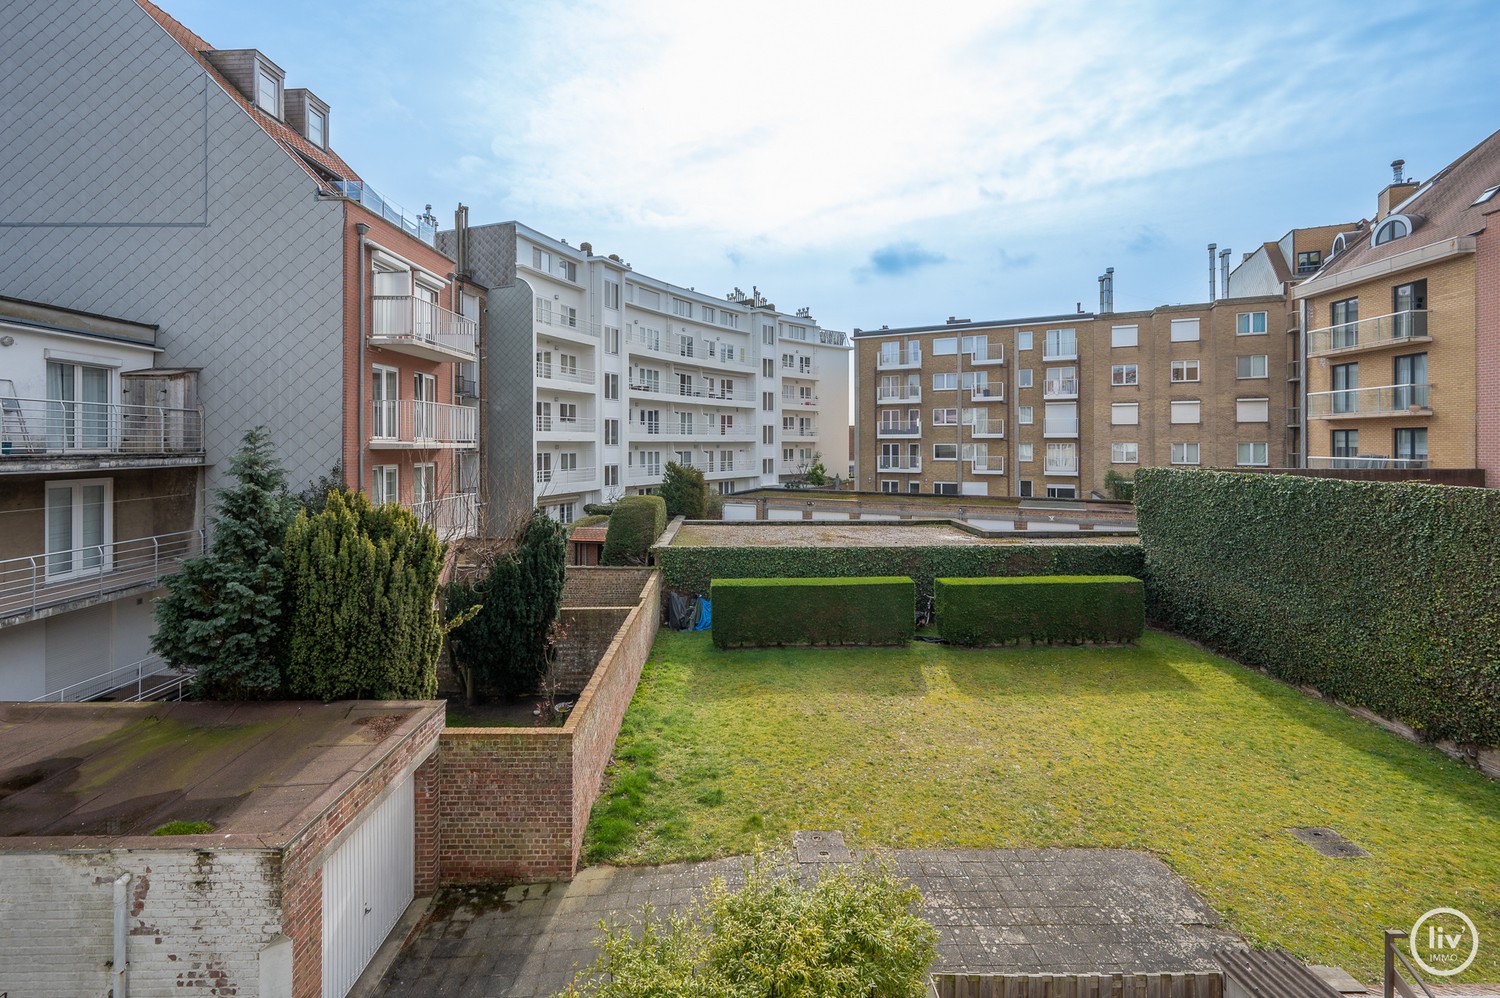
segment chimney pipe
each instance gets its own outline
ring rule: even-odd
[[[1393,174],[1393,184],[1399,185],[1404,183],[1404,159],[1398,158],[1391,163]]]
[[[1219,257],[1222,279],[1221,283],[1222,289],[1222,296],[1226,298],[1230,297],[1229,291],[1230,279],[1230,257],[1232,252],[1230,248],[1225,248],[1219,251]]]
[[[1113,280],[1114,268],[1110,266],[1098,280],[1100,285],[1099,294],[1100,305],[1099,310],[1101,314],[1108,314],[1113,312]]]
[[[1215,300],[1217,296],[1216,289],[1216,276],[1217,272],[1216,263],[1216,257],[1217,243],[1211,243],[1207,245],[1208,257],[1209,294],[1208,299],[1211,302]]]

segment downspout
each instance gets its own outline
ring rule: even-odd
[[[365,476],[366,408],[365,392],[366,388],[366,273],[366,241],[370,226],[365,223],[357,223],[355,227],[358,235],[358,364],[356,374],[357,419],[356,460],[357,477],[354,483],[354,491],[364,491]]]
[[[111,968],[112,978],[111,998],[128,998],[128,971],[127,952],[128,930],[128,889],[133,875],[127,872],[120,875],[113,883],[113,959]]]

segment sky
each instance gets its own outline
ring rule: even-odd
[[[448,228],[457,202],[469,205],[471,225],[514,219],[555,237],[620,255],[644,274],[717,294],[756,287],[785,312],[808,306],[823,326],[840,330],[1051,314],[1098,306],[1098,276],[1113,265],[1117,310],[1207,300],[1209,241],[1240,255],[1295,228],[1367,218],[1396,158],[1405,158],[1407,174],[1423,180],[1500,127],[1500,4],[1490,0],[1427,2],[1071,2],[1067,0],[914,3],[865,0],[508,3],[447,0],[294,3],[289,0],[159,0],[163,8],[218,48],[258,48],[287,71],[287,87],[307,87],[331,105],[330,143],[375,189],[417,213],[428,203]]]

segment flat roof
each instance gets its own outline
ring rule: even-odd
[[[869,329],[856,329],[852,334],[854,338],[887,337],[895,335],[986,328],[1004,328],[1092,320],[1097,316],[1092,312],[1077,312],[1057,315],[979,321],[965,320],[929,325],[893,328]]]
[[[150,837],[151,847],[236,845],[270,847],[283,846],[343,793],[445,707],[442,702],[300,701],[292,702],[0,703],[0,851],[41,847],[44,838],[52,848],[110,845],[120,838],[139,838],[172,821],[208,821],[215,831],[201,835]]]

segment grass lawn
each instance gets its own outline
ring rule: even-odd
[[[861,848],[1094,846],[1142,849],[1160,856],[1253,943],[1281,945],[1306,960],[1342,966],[1366,980],[1379,982],[1382,928],[1406,928],[1431,907],[1459,907],[1478,924],[1480,958],[1458,981],[1500,980],[1500,786],[1437,752],[1412,744],[1176,638],[1149,632],[1138,647],[965,650],[923,642],[896,649],[717,651],[707,634],[661,631],[621,732],[608,788],[593,812],[585,849],[590,862],[653,863],[748,853],[760,842],[785,845],[794,829],[837,829]],[[1368,859],[1329,859],[1291,838],[1288,828],[1330,825],[1374,854]]]

